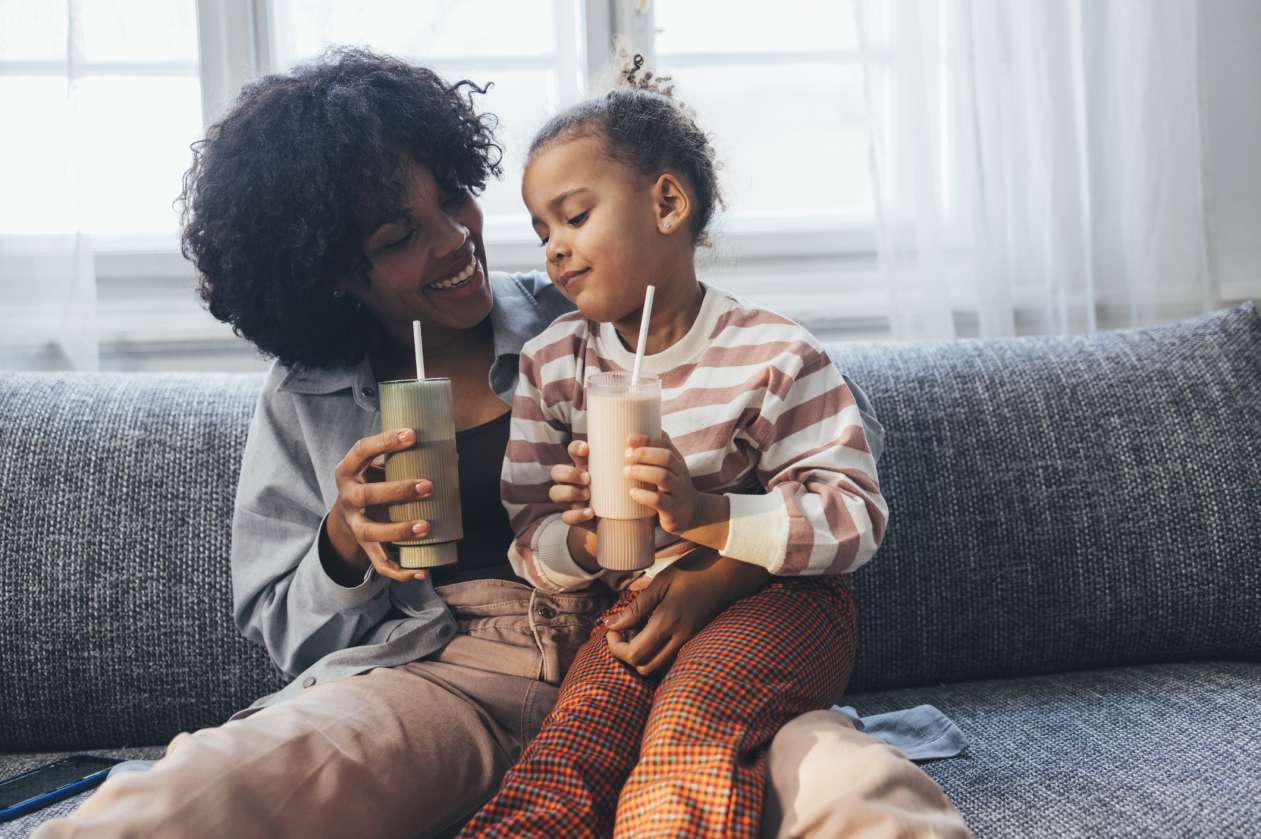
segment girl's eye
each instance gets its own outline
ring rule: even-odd
[[[581,213],[569,219],[568,222],[571,226],[579,226],[585,221],[590,211],[588,210]]]

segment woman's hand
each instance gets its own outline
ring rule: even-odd
[[[769,572],[759,566],[720,556],[711,549],[701,548],[660,572],[642,592],[621,612],[607,619],[607,641],[611,654],[645,676],[661,675],[669,668],[681,647],[723,610],[736,601],[761,589],[770,577]]]
[[[399,581],[425,578],[425,572],[401,568],[381,543],[408,540],[429,533],[430,524],[423,520],[398,523],[390,522],[387,505],[416,500],[431,495],[433,487],[428,479],[384,482],[384,458],[386,453],[406,449],[415,444],[415,433],[411,428],[388,431],[358,440],[335,469],[338,496],[327,518],[327,539],[340,563],[338,567],[325,566],[331,577],[343,585],[352,586],[359,584],[369,564],[382,576]]]

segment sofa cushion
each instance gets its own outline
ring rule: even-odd
[[[978,836],[1051,837],[1140,836],[1261,836],[1261,663],[1198,663],[1141,666],[851,695],[847,700],[865,715],[928,702],[936,705],[962,727],[971,744],[964,756],[925,764],[926,771],[940,783]]]
[[[1261,318],[1250,304],[1204,317],[1152,328],[1081,337],[834,346],[834,358],[867,391],[888,434],[879,474],[891,508],[889,534],[874,560],[855,575],[860,630],[854,690],[1147,662],[1223,658],[1261,659]]]
[[[228,558],[232,506],[246,430],[262,380],[254,375],[45,374],[0,374],[0,674],[0,752],[164,743],[177,732],[216,723],[282,684],[263,650],[245,641],[232,624]]]

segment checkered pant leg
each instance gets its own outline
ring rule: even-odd
[[[464,828],[461,837],[606,837],[611,834],[618,793],[638,758],[640,739],[650,711],[656,681],[643,678],[610,655],[601,622],[577,654],[563,682],[555,705],[515,766],[505,776],[499,791]],[[634,598],[635,593],[624,590],[605,616],[615,614]]]
[[[730,606],[684,646],[667,676],[660,682],[642,678],[609,654],[602,624],[579,653],[563,684],[555,707],[494,798],[467,825],[462,836],[528,837],[681,836],[756,837],[764,788],[764,748],[781,725],[798,714],[830,705],[842,692],[853,664],[853,614],[847,578],[775,580],[762,591]],[[634,595],[625,591],[609,613],[624,607]]]
[[[640,758],[624,787],[617,806],[614,836],[632,837],[673,836],[757,837],[759,830],[765,782],[765,748],[782,725],[802,713],[830,706],[843,692],[854,663],[854,620],[848,577],[775,580],[766,589],[727,608],[689,642],[659,686],[640,747]]]

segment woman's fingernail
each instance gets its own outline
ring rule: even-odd
[[[414,489],[417,495],[420,496],[425,496],[431,491],[431,485],[428,481],[417,482]]]
[[[401,442],[405,442],[409,441],[412,437],[414,433],[411,429],[406,429],[399,432],[396,438]]]
[[[413,524],[411,529],[414,534],[419,535],[423,535],[428,529],[427,523],[421,522]]]

